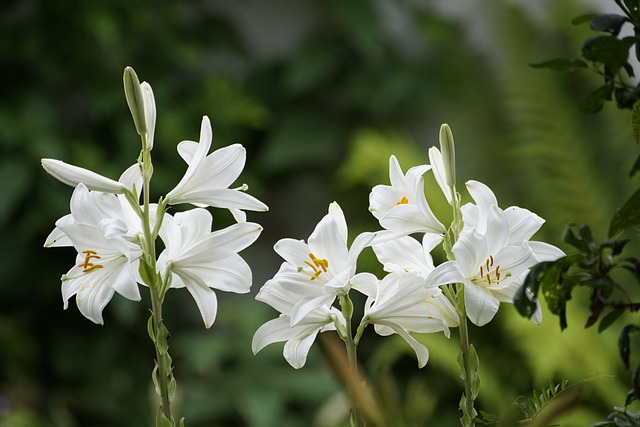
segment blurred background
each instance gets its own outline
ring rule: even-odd
[[[265,226],[260,240],[242,254],[255,271],[252,295],[219,294],[219,316],[211,329],[205,330],[194,302],[185,290],[170,291],[165,312],[178,387],[176,410],[193,427],[347,426],[342,390],[316,342],[305,367],[297,372],[282,359],[282,345],[272,345],[254,357],[249,346],[255,329],[278,314],[252,296],[277,270],[281,261],[271,248],[282,237],[306,238],[334,199],[344,207],[352,239],[358,232],[379,228],[367,210],[369,190],[378,183],[388,184],[388,157],[395,153],[404,169],[427,162],[426,150],[437,143],[440,124],[449,123],[456,139],[459,181],[478,179],[493,188],[503,208],[515,204],[536,212],[548,221],[536,237],[562,247],[561,232],[568,222],[589,223],[597,239],[605,239],[610,217],[638,185],[627,177],[637,153],[630,130],[629,113],[608,105],[596,116],[578,111],[577,100],[598,86],[598,77],[585,73],[557,74],[527,65],[560,56],[578,57],[583,40],[592,35],[587,26],[571,26],[572,17],[613,6],[613,2],[497,0],[490,1],[364,0],[260,0],[83,2],[70,0],[4,0],[0,6],[0,180],[1,184],[0,223],[0,427],[149,426],[155,406],[150,380],[154,351],[145,329],[149,300],[136,304],[116,295],[105,311],[105,326],[95,325],[80,315],[73,301],[65,312],[62,308],[59,277],[70,268],[76,254],[70,248],[43,249],[42,244],[58,218],[68,213],[71,189],[45,174],[39,165],[42,157],[57,158],[115,178],[138,157],[139,141],[122,91],[122,72],[128,64],[153,87],[157,105],[154,199],[174,187],[186,168],[175,151],[182,139],[198,140],[201,117],[208,114],[214,126],[214,148],[240,142],[248,149],[248,161],[240,180],[250,185],[250,193],[270,205],[269,213],[249,213],[249,219]],[[512,305],[504,304],[494,322],[470,331],[481,361],[481,388],[477,408],[500,415],[536,390],[567,378],[580,392],[578,406],[561,420],[563,426],[582,427],[605,418],[615,404],[623,404],[630,380],[617,355],[617,327],[602,334],[582,328],[588,316],[588,294],[578,294],[568,309],[569,328],[561,333],[556,318],[546,313],[540,327],[518,316]],[[366,334],[359,349],[362,367],[402,426],[456,426],[462,385],[457,372],[455,331],[450,341],[440,334],[421,337],[432,353],[428,366],[418,371],[414,354],[402,340]],[[380,273],[371,251],[363,253],[360,267]],[[436,200],[431,207],[446,221],[448,209]],[[214,210],[217,227],[229,221],[228,214]],[[426,190],[439,192],[431,179]]]

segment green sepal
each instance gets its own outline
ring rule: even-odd
[[[142,280],[150,289],[154,289],[156,284],[157,274],[154,268],[146,262],[144,255],[142,258],[141,256],[138,270]]]
[[[469,351],[470,362],[471,366],[470,367],[472,371],[472,399],[475,401],[479,393],[480,386],[479,363],[479,358],[473,344],[470,344]]]
[[[144,101],[138,77],[132,67],[128,66],[124,69],[123,81],[126,100],[133,118],[137,133],[142,136],[147,133],[146,120],[144,106]]]
[[[155,343],[155,335],[153,323],[153,316],[150,316],[147,323],[147,331],[151,340]]]
[[[168,391],[169,401],[173,401],[177,387],[177,383],[172,374],[170,380],[168,387]]]
[[[167,355],[168,349],[168,342],[167,340],[169,333],[163,322],[160,322],[160,324],[155,332],[155,339],[156,347],[160,355]]]
[[[156,362],[152,371],[152,383],[153,381],[155,391],[158,396],[161,396],[161,392],[159,384],[158,373],[158,366],[157,362]]]
[[[179,427],[184,427],[185,418],[184,417],[180,419],[179,422]]]
[[[164,414],[161,407],[158,410],[156,418],[156,427],[174,427],[175,423],[171,420],[168,419]]]

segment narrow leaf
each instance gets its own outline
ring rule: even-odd
[[[624,313],[624,309],[619,308],[613,310],[606,315],[600,322],[598,328],[598,332],[600,333],[607,329]]]
[[[621,208],[617,210],[612,219],[609,231],[609,237],[616,236],[629,229],[640,225],[640,190],[638,190],[629,198]]]

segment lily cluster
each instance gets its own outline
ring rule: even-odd
[[[462,206],[456,189],[453,138],[448,125],[443,125],[440,134],[440,150],[433,146],[429,151],[430,164],[412,167],[405,174],[394,156],[389,161],[390,185],[377,185],[371,190],[369,210],[379,222],[382,230],[358,234],[349,248],[346,219],[340,207],[335,201],[307,240],[282,239],[275,246],[275,250],[284,260],[278,272],[259,291],[257,299],[275,308],[281,315],[263,325],[254,334],[252,346],[254,354],[271,343],[285,341],[284,356],[291,366],[298,369],[304,365],[310,348],[319,332],[335,330],[347,346],[357,346],[366,326],[373,325],[376,332],[384,336],[398,333],[416,353],[419,367],[426,366],[429,354],[427,348],[410,334],[443,332],[449,337],[450,330],[468,319],[477,326],[482,326],[493,320],[501,302],[510,303],[530,268],[539,262],[558,259],[563,252],[550,244],[529,240],[545,221],[537,215],[521,207],[500,208],[493,192],[479,181],[468,181],[465,186],[474,201]],[[448,228],[435,216],[425,194],[423,175],[431,171],[453,212],[453,219]],[[371,247],[387,274],[381,279],[368,272],[356,272],[356,263],[359,255],[365,247]],[[363,318],[352,336],[351,321],[353,310],[350,294],[353,290],[366,296]],[[436,266],[431,253],[437,246],[442,246],[448,260]],[[533,319],[538,322],[542,319],[539,307]]]
[[[210,119],[204,115],[201,124],[199,141],[181,141],[177,147],[178,153],[187,164],[186,172],[178,184],[156,203],[149,203],[149,185],[153,170],[150,153],[153,147],[156,117],[156,108],[151,87],[147,82],[140,83],[130,67],[125,72],[125,91],[138,133],[143,141],[138,161],[126,170],[117,181],[83,168],[52,159],[42,159],[42,166],[53,177],[74,188],[69,213],[56,221],[56,226],[46,240],[45,247],[73,246],[77,252],[75,264],[62,277],[62,295],[65,310],[74,294],[80,312],[95,323],[103,324],[103,310],[116,292],[129,300],[141,300],[139,284],[156,290],[161,301],[169,288],[186,288],[194,298],[206,327],[210,327],[214,322],[217,310],[217,300],[213,289],[242,293],[248,292],[252,281],[250,266],[237,254],[256,240],[262,229],[260,225],[246,221],[244,210],[267,211],[267,205],[244,192],[248,187],[229,188],[243,171],[246,155],[244,147],[236,144],[210,152],[212,140]],[[219,230],[212,231],[213,218],[207,207],[224,208],[230,210],[237,223]],[[177,204],[192,204],[194,209],[172,215],[167,209]],[[156,257],[156,241],[159,236],[165,249]]]

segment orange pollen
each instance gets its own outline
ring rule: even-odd
[[[92,271],[96,269],[103,268],[103,265],[91,263],[91,259],[100,259],[101,257],[95,251],[91,250],[85,250],[81,252],[85,255],[85,261],[77,266],[83,268],[82,272],[87,273]]]
[[[499,284],[502,274],[500,271],[500,265],[496,266],[495,270],[492,271],[491,269],[494,264],[494,260],[491,254],[490,257],[486,259],[485,263],[482,265],[480,265],[480,278],[487,281],[488,285],[492,285],[494,283]],[[507,277],[511,274],[507,273]]]
[[[403,196],[400,201],[397,202],[396,205],[407,204],[409,203],[408,198],[405,196]]]
[[[316,257],[312,252],[309,255],[311,262],[305,260],[304,262],[313,269],[314,272],[310,280],[312,281],[319,277],[322,272],[327,272],[328,268],[328,260],[324,259],[320,259]]]

